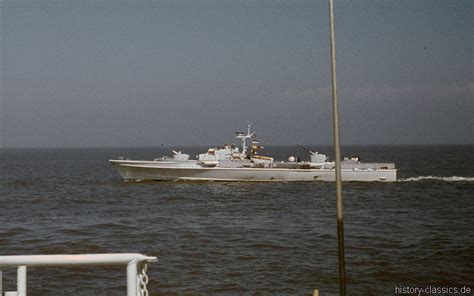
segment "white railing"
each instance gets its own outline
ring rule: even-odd
[[[123,254],[88,254],[66,255],[30,255],[8,256],[0,256],[0,296],[2,296],[2,268],[17,267],[17,291],[5,292],[5,296],[26,296],[27,286],[26,273],[27,275],[27,266],[34,267],[52,267],[75,266],[93,266],[116,265],[127,265],[127,296],[145,296],[149,294],[146,286],[148,282],[148,277],[146,273],[148,262],[156,262],[157,258],[143,255],[136,253],[125,253]]]

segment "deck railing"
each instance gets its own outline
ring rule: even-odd
[[[27,290],[27,267],[54,267],[77,266],[94,266],[117,265],[126,265],[127,279],[127,296],[144,296],[148,295],[147,285],[148,281],[148,277],[146,273],[148,262],[156,262],[158,258],[135,253],[125,253],[121,254],[86,254],[64,255],[29,255],[7,256],[0,256],[0,296],[3,295],[2,282],[2,269],[5,268],[17,267],[17,291],[5,292],[5,296],[26,296]]]

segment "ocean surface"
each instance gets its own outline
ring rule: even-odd
[[[322,182],[300,183],[144,182],[124,182],[107,159],[122,156],[137,159],[150,159],[169,154],[169,148],[25,149],[0,149],[0,255],[135,252],[159,257],[159,262],[149,265],[149,291],[155,295],[309,295],[316,287],[323,296],[338,294],[338,266],[335,198],[335,184]],[[358,155],[365,161],[394,161],[399,169],[399,181],[394,183],[343,183],[343,191],[348,295],[394,295],[395,286],[474,286],[474,146],[356,146],[343,148],[343,156]],[[86,268],[32,268],[28,268],[28,295],[126,295],[126,267]],[[305,152],[295,147],[266,147],[276,158],[285,159],[290,155],[305,157]],[[15,290],[15,270],[3,270],[3,290]],[[197,153],[203,150],[196,147],[182,147],[183,152]],[[331,147],[323,147],[318,151],[332,156]]]

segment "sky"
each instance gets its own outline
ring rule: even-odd
[[[0,0],[0,147],[116,147],[194,145],[212,146],[232,142],[234,131],[245,130],[247,122],[251,122],[263,145],[293,145],[297,144],[328,145],[332,144],[332,123],[328,11],[328,1],[210,1],[122,1],[102,0],[92,1]],[[335,18],[338,86],[342,145],[474,144],[474,81],[473,70],[474,2],[470,0],[367,0],[345,1],[335,0]]]

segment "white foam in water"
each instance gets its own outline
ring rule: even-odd
[[[417,177],[413,177],[401,179],[398,181],[407,182],[419,181],[428,180],[435,180],[451,182],[474,182],[474,177],[470,177],[450,176],[446,177],[436,176],[419,176]]]

